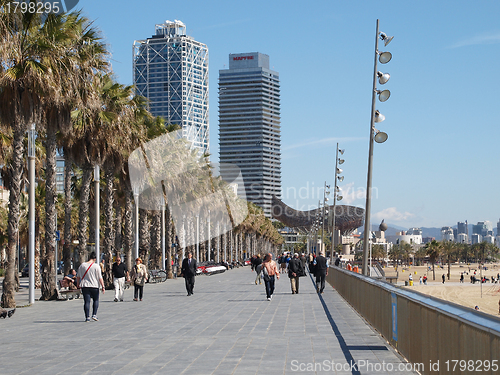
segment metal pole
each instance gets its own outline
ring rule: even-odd
[[[58,242],[56,238],[55,247],[55,283],[57,287],[57,270],[58,252]],[[56,210],[56,233],[57,231],[57,208]]]
[[[135,211],[135,254],[134,259],[138,258],[139,256],[139,194],[137,190],[138,189],[134,189]]]
[[[326,207],[325,209],[326,203],[326,182],[325,180],[324,189],[324,197],[323,204],[322,223],[322,246],[324,250],[323,249],[326,257],[326,247],[324,244],[325,238],[324,234],[324,230],[325,226],[324,227],[325,221],[325,213]]]
[[[185,257],[185,245],[186,243],[185,238],[186,234],[185,227],[185,215],[183,215],[182,228],[181,243],[182,241],[182,261]]]
[[[166,269],[166,245],[165,240],[166,242],[165,234],[166,230],[165,229],[165,201],[162,195],[161,200],[161,237],[162,257],[162,265],[161,269]]]
[[[337,142],[336,153],[335,173],[334,190],[333,202],[332,227],[332,252],[335,251],[336,239],[337,234],[335,222],[336,218],[336,208],[337,194],[337,190],[338,172],[337,174],[338,166],[338,161],[339,145]]]
[[[29,303],[33,304],[35,300],[35,124],[32,124],[31,129],[28,133],[28,147],[29,169]]]
[[[94,174],[95,196],[95,245],[97,261],[99,264],[101,260],[100,257],[100,203],[100,193],[99,189],[100,169],[99,165],[94,166]]]
[[[219,222],[217,222],[217,263],[220,263],[220,231]]]
[[[207,250],[207,261],[210,261],[211,243],[210,223],[210,210],[208,210],[208,236],[207,245],[208,243]]]
[[[200,239],[199,241],[200,228],[199,215],[200,214],[196,215],[197,221],[197,229],[196,246],[196,258],[198,262],[199,260],[199,245]]]
[[[371,118],[370,125],[369,148],[366,197],[365,217],[364,230],[363,252],[362,273],[365,275],[369,276],[368,269],[369,243],[368,243],[370,235],[371,196],[372,176],[372,162],[373,156],[374,128],[376,93],[377,63],[378,49],[379,21],[377,18],[376,27],[375,52],[374,61],[374,71],[373,80],[372,99]]]

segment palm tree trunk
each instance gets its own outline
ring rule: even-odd
[[[104,249],[105,251],[105,265],[103,279],[106,288],[110,288],[112,284],[112,264],[115,239],[114,220],[114,212],[113,208],[114,202],[114,192],[113,187],[114,173],[110,168],[106,168],[105,173],[105,200],[104,204],[105,224]]]
[[[92,170],[89,166],[85,166],[83,169],[81,189],[80,192],[79,218],[78,227],[78,256],[79,258],[75,266],[77,269],[80,264],[86,261],[88,256],[87,245],[87,238],[88,240],[87,232],[88,228],[89,208],[89,202],[90,188],[92,177]]]
[[[115,250],[117,255],[121,254],[122,246],[122,206],[120,202],[116,200],[115,205],[115,246]]]
[[[15,298],[16,280],[16,257],[17,241],[19,229],[20,202],[21,186],[21,182],[23,167],[23,147],[24,131],[17,129],[13,133],[12,150],[12,159],[10,171],[11,175],[10,186],[8,221],[8,241],[6,265],[6,271],[3,283],[2,292],[2,307],[7,308],[16,308]]]
[[[71,185],[72,163],[67,152],[64,153],[66,159],[65,162],[64,185],[64,190],[65,194],[64,203],[65,216],[64,225],[64,238],[63,253],[64,271],[64,275],[68,274],[71,267],[71,260],[72,256],[71,251],[71,243],[72,239],[71,234],[71,226],[72,206]]]
[[[151,250],[150,255],[151,263],[151,267],[155,269],[161,269],[165,268],[161,266],[161,211],[153,211],[151,214],[152,217],[150,234],[151,232],[151,244],[150,246]]]
[[[143,259],[143,263],[148,267],[148,259],[150,247],[150,223],[148,217],[148,211],[144,209],[139,209],[139,233],[140,237],[139,244],[140,242],[139,251],[139,256]]]
[[[125,196],[124,219],[124,242],[123,240],[125,258],[125,262],[127,270],[131,270],[133,265],[132,258],[133,236],[133,216],[132,218],[133,210],[133,201],[132,192],[130,187],[128,183],[125,183]]]
[[[41,296],[40,300],[51,300],[57,298],[56,282],[54,277],[56,270],[55,250],[56,244],[56,217],[57,213],[56,208],[56,159],[57,155],[56,150],[56,132],[53,126],[49,124],[47,128],[46,143],[46,171],[45,202],[46,211],[45,222],[45,255],[42,259],[43,270],[42,275]]]

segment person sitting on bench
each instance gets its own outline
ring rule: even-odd
[[[76,284],[76,271],[73,269],[71,269],[68,275],[67,275],[63,278],[62,283],[63,286],[67,286],[69,290],[75,290],[77,289]]]

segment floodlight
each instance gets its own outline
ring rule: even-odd
[[[383,73],[379,71],[377,73],[378,80],[379,78],[379,83],[382,85],[388,82],[390,78],[390,74],[388,73]]]
[[[379,95],[379,100],[380,102],[384,102],[388,100],[389,99],[391,94],[389,90],[382,90],[384,91],[377,90],[377,94]]]
[[[392,54],[389,52],[379,52],[379,61],[381,64],[385,64],[391,61],[392,57]]]
[[[381,114],[377,109],[375,112],[374,119],[374,121],[377,123],[381,122],[385,120],[385,116]]]

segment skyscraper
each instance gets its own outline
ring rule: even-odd
[[[219,70],[219,129],[221,176],[226,180],[232,180],[231,170],[224,167],[223,163],[230,163],[235,164],[240,168],[245,186],[238,186],[238,195],[245,191],[247,199],[263,208],[266,216],[271,217],[271,204],[272,196],[281,197],[280,127],[280,92],[279,73],[269,69],[269,56],[258,52],[253,53],[229,54],[229,69]]]
[[[137,93],[149,99],[150,112],[156,116],[162,116],[168,124],[176,124],[181,126],[184,136],[204,152],[209,152],[208,54],[207,46],[186,35],[186,27],[181,21],[175,20],[155,25],[155,35],[145,40],[135,40],[133,47],[133,69],[134,83],[137,89]]]

